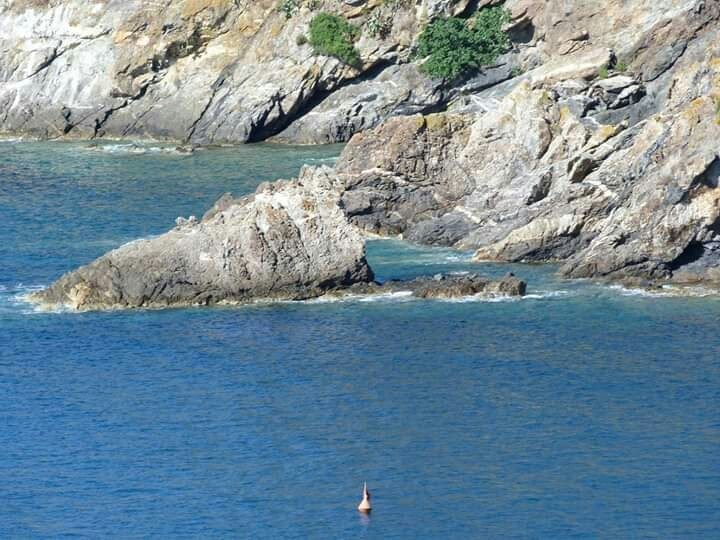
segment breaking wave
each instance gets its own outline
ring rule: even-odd
[[[720,297],[720,290],[712,289],[700,286],[663,285],[654,289],[627,287],[622,285],[610,285],[607,287],[623,296],[632,297],[661,298],[693,298]]]
[[[192,154],[195,150],[194,148],[177,146],[148,146],[143,144],[131,143],[117,143],[113,144],[96,144],[85,147],[88,151],[99,152],[108,154],[123,155],[144,155],[148,154],[163,155],[161,154],[169,155],[186,156]]]

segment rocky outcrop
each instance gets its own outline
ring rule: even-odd
[[[438,275],[431,278],[420,278],[407,282],[391,282],[383,284],[383,290],[410,290],[414,296],[429,299],[447,299],[477,296],[492,297],[519,297],[525,295],[527,286],[525,282],[515,277],[511,274],[495,281],[476,274],[461,276],[452,276]]]
[[[340,197],[344,188],[330,168],[305,168],[297,180],[265,183],[251,196],[237,199],[225,194],[199,221],[196,217],[178,218],[175,229],[158,237],[134,241],[108,253],[88,265],[66,274],[46,289],[28,296],[30,301],[49,309],[64,308],[79,311],[231,304],[273,300],[299,300],[328,295],[340,296],[403,293],[426,299],[446,299],[479,296],[490,298],[524,296],[527,284],[511,274],[495,280],[476,275],[439,275],[400,281],[375,282],[365,257],[364,240],[342,211]]]
[[[698,98],[674,112],[656,116],[639,126],[631,144],[608,157],[587,180],[601,182],[611,191],[600,222],[587,224],[593,237],[587,248],[571,257],[563,267],[563,272],[570,277],[607,276],[618,279],[637,277],[662,278],[673,277],[675,281],[690,282],[702,280],[720,281],[720,254],[717,249],[720,239],[720,148],[717,142],[720,132],[720,124],[716,119],[717,105],[710,96]]]
[[[180,219],[174,229],[156,238],[135,241],[110,252],[92,263],[64,276],[47,289],[31,296],[32,301],[51,307],[65,306],[77,310],[180,306],[243,302],[259,299],[305,299],[348,287],[354,283],[371,281],[373,276],[364,256],[364,240],[356,230],[348,224],[338,204],[337,187],[327,170],[305,170],[297,181],[261,185],[254,195],[240,199],[224,196],[203,219]]]
[[[468,172],[460,162],[460,151],[467,142],[469,135],[468,120],[461,116],[441,114],[392,119],[376,130],[357,135],[344,151],[336,168],[347,186],[342,198],[343,207],[352,221],[368,232],[383,235],[403,235],[421,243],[454,245],[456,239],[468,232],[463,222],[457,222],[456,228],[442,227],[437,237],[420,237],[419,229],[439,218],[457,201],[473,190]]]

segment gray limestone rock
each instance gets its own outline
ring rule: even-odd
[[[383,36],[374,36],[365,31],[355,45],[362,57],[362,66],[351,67],[334,58],[316,55],[306,36],[311,19],[321,10],[339,13],[361,28],[374,10],[383,8],[377,4],[324,0],[310,7],[301,1],[288,18],[275,1],[237,0],[160,0],[153,2],[133,0],[103,3],[72,0],[41,2],[34,0],[1,0],[0,5],[0,132],[50,139],[110,137],[163,139],[197,144],[234,143],[263,140],[282,131],[320,99],[360,77],[374,78],[378,66],[407,61],[415,38],[424,23],[425,12],[403,2],[389,13],[391,25]],[[403,88],[372,89],[379,97],[374,113],[365,120],[369,127],[401,106],[424,108],[438,100],[424,91],[431,81],[410,77]],[[364,125],[351,114],[345,127],[340,117],[330,122],[326,131],[339,130],[345,138]],[[432,2],[433,13],[445,13],[450,7]],[[347,111],[340,108],[329,115]]]

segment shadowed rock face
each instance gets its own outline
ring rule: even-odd
[[[90,264],[64,276],[45,291],[35,294],[30,300],[49,306],[67,306],[75,310],[202,305],[258,299],[303,299],[371,280],[373,276],[364,256],[364,240],[345,218],[339,207],[336,187],[325,170],[307,171],[296,181],[265,184],[252,196],[236,200],[226,196],[200,221],[179,219],[177,227],[165,234],[152,239],[135,241],[107,254]]]
[[[399,66],[395,65],[385,68],[376,77],[364,79],[345,86],[332,93],[317,106],[296,120],[281,133],[271,139],[275,142],[281,142],[305,144],[323,144],[347,141],[354,134],[374,127],[386,119],[398,115],[405,115],[423,112],[442,103],[447,97],[441,89],[441,84],[420,73],[417,66],[410,64]]]

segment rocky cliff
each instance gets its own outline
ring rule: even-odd
[[[467,2],[415,1],[263,0],[0,0],[0,132],[29,135],[42,138],[149,137],[202,144],[255,142],[278,134],[281,140],[304,142],[330,142],[346,140],[358,129],[371,127],[392,114],[425,111],[443,99],[437,84],[419,75],[415,66],[397,67],[408,59],[412,42],[429,16],[463,10]],[[316,55],[306,40],[310,19],[323,9],[340,15],[363,30],[356,44],[362,62],[353,68],[334,58]],[[293,123],[314,111],[311,127]]]
[[[622,279],[670,279],[681,282],[720,281],[720,3],[713,0],[654,0],[616,1],[506,0],[511,51],[476,73],[450,82],[431,79],[418,68],[423,62],[412,54],[418,35],[432,18],[450,14],[467,15],[498,1],[369,0],[296,2],[208,0],[107,2],[0,0],[0,126],[4,131],[49,137],[148,136],[201,143],[273,140],[309,143],[351,140],[332,174],[344,216],[363,231],[404,237],[414,242],[475,249],[477,260],[526,261],[562,261],[564,276]],[[315,53],[304,40],[311,19],[320,9],[338,13],[361,29],[356,45],[361,60],[353,66]]]
[[[343,212],[340,196],[344,188],[330,168],[304,168],[298,179],[262,184],[253,195],[237,199],[225,194],[202,218],[178,218],[175,228],[159,237],[134,241],[108,253],[88,265],[66,274],[46,289],[30,295],[29,300],[46,308],[67,308],[78,311],[105,309],[153,308],[242,303],[273,300],[301,300],[327,295],[407,293],[422,298],[451,298],[471,296],[523,296],[527,284],[511,275],[495,281],[476,275],[423,277],[408,281],[376,282],[365,258],[365,242],[357,228],[351,225]]]

